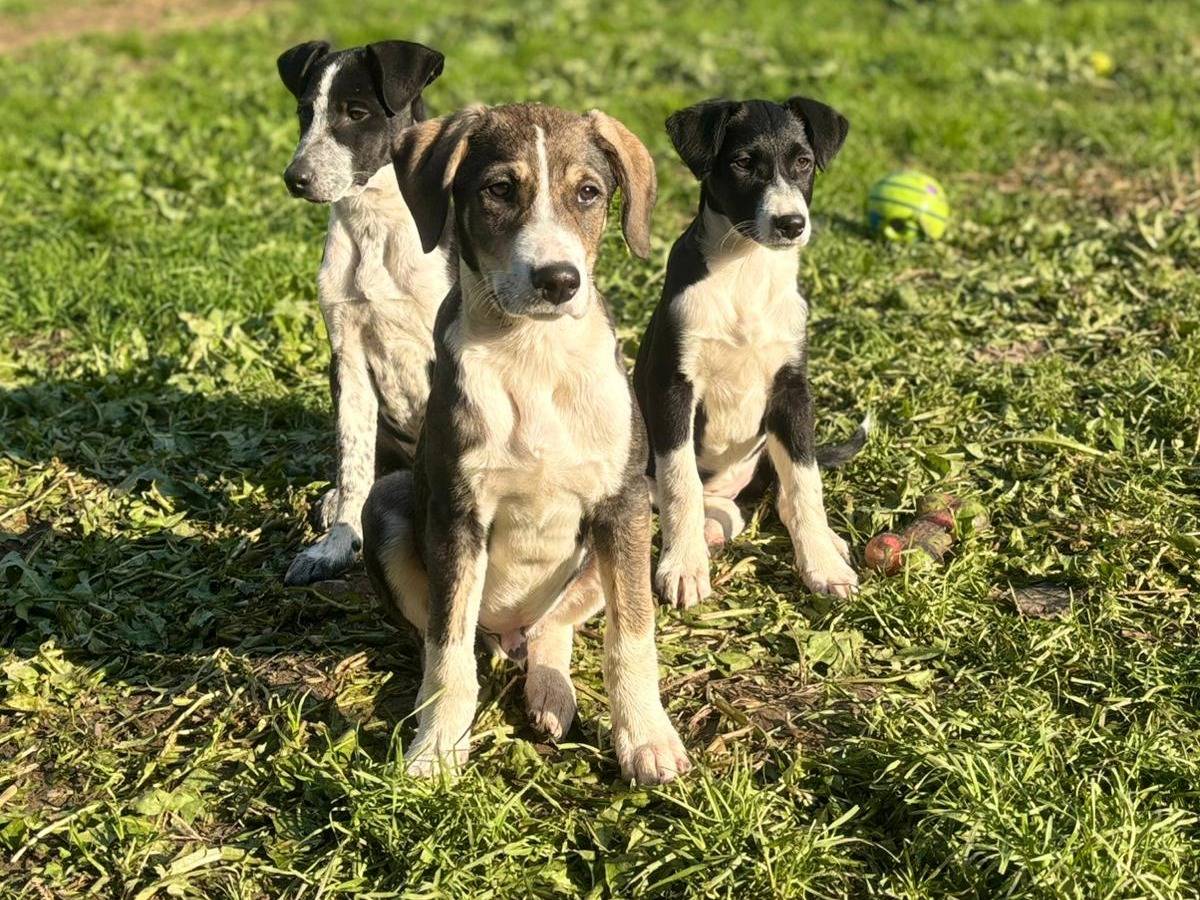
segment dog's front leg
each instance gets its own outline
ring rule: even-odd
[[[418,730],[405,758],[408,773],[428,777],[441,769],[452,771],[465,762],[469,753],[470,729],[476,710],[478,687],[474,646],[485,578],[487,558],[482,529],[467,515],[451,517],[444,511],[431,510],[426,540],[430,595],[429,623],[426,630],[423,679],[417,696]]]
[[[680,608],[688,608],[706,599],[711,593],[708,546],[705,534],[705,514],[703,486],[697,468],[693,437],[695,410],[694,392],[690,383],[677,374],[647,417],[655,451],[655,489],[662,527],[662,551],[655,577],[655,586],[663,600]]]
[[[823,498],[823,490],[816,459],[813,407],[804,353],[799,359],[787,366],[777,375],[766,417],[768,453],[778,476],[778,512],[792,539],[797,566],[804,584],[815,593],[830,594],[846,598],[857,589],[857,577],[849,562],[849,551],[845,541],[829,528]]]
[[[289,567],[284,582],[290,585],[305,585],[337,576],[351,567],[361,546],[361,511],[374,479],[378,403],[365,355],[357,340],[344,340],[331,359],[331,376],[335,411],[338,465],[335,510],[329,530],[319,541],[301,553]]]
[[[692,767],[684,748],[663,707],[658,690],[657,654],[654,639],[654,606],[651,592],[649,559],[651,526],[650,509],[643,489],[630,486],[619,497],[605,504],[593,523],[593,541],[606,601],[604,674],[611,707],[614,748],[624,777],[645,784],[665,783]]]

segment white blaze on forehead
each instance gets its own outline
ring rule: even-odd
[[[549,167],[544,129],[540,126],[536,126],[536,147],[538,162],[538,184],[535,205],[535,218],[552,221],[553,217]]]
[[[326,66],[323,70],[314,95],[312,104],[313,110],[312,119],[301,143],[301,148],[321,136],[329,127],[328,118],[330,92],[334,78],[341,66],[341,60],[335,60]]]
[[[328,202],[340,199],[354,186],[355,167],[353,154],[347,147],[337,141],[331,131],[330,120],[330,96],[333,83],[342,63],[341,59],[330,62],[323,70],[313,95],[312,118],[297,147],[293,159],[297,160],[303,157],[311,168],[313,176],[312,191],[316,198]]]
[[[805,225],[799,239],[799,244],[806,244],[811,233],[811,224],[808,207],[800,187],[788,182],[780,175],[776,175],[775,180],[765,189],[759,206],[756,225],[760,238],[768,239],[773,236],[772,220],[778,216],[801,215],[805,217]]]
[[[556,219],[553,200],[554,188],[549,164],[546,133],[540,125],[535,127],[536,178],[534,200],[527,220],[514,237],[511,252],[510,271],[517,281],[518,293],[528,296],[533,295],[532,274],[535,269],[555,263],[569,263],[575,267],[586,284],[588,277],[587,258],[580,235],[572,228]],[[580,316],[586,308],[589,290],[582,286],[573,299],[562,307],[563,311],[574,316]]]

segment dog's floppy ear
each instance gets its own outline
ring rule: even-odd
[[[649,258],[651,218],[657,195],[656,173],[653,160],[643,143],[621,122],[598,110],[593,110],[588,115],[599,146],[608,158],[622,193],[622,227],[626,242],[635,255],[643,259]]]
[[[420,122],[402,130],[397,137],[392,154],[393,165],[402,195],[414,219],[425,254],[430,252],[438,245],[448,214],[455,175],[466,150],[468,137],[485,113],[484,106],[472,106],[450,116]]]
[[[277,60],[277,67],[281,80],[290,92],[298,98],[303,94],[312,65],[329,52],[331,45],[325,41],[309,41],[295,46],[281,54]]]
[[[848,120],[836,110],[821,102],[808,98],[797,96],[786,101],[785,106],[803,122],[808,140],[813,149],[816,165],[823,170],[839,151],[845,140],[850,126]]]
[[[708,100],[671,114],[666,123],[666,130],[678,154],[697,179],[702,180],[709,174],[722,144],[729,119],[739,104],[733,101],[721,100]]]
[[[421,91],[442,73],[444,65],[444,56],[439,52],[418,43],[392,40],[369,44],[364,48],[367,64],[382,105],[389,116],[394,116],[419,97]]]

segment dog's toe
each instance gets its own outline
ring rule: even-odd
[[[821,565],[802,569],[802,579],[807,588],[814,593],[835,596],[842,599],[848,599],[858,590],[858,578],[853,569],[841,557],[834,557]]]
[[[305,586],[340,575],[352,567],[360,542],[347,526],[336,526],[321,541],[307,548],[294,559],[286,572],[284,581],[287,586]]]
[[[340,558],[333,558],[309,553],[305,551],[294,559],[287,571],[284,579],[285,585],[294,587],[305,586],[334,578],[349,569],[353,562],[353,554]]]
[[[525,688],[526,707],[533,726],[554,740],[559,740],[568,732],[576,712],[576,700],[573,685],[563,672],[547,666],[533,666],[526,675]]]
[[[708,598],[712,593],[709,572],[709,564],[707,547],[702,554],[697,553],[693,562],[678,562],[667,558],[660,564],[655,577],[657,590],[664,602],[681,609],[691,608]]]
[[[849,564],[851,560],[851,555],[849,546],[846,540],[830,529],[829,533],[831,541],[838,553],[845,562]]]
[[[642,785],[664,784],[689,771],[693,766],[676,732],[667,722],[658,730],[640,742],[618,743],[618,758],[624,778],[633,780]]]
[[[422,741],[419,737],[404,755],[405,773],[412,777],[425,779],[440,775],[454,776],[468,759],[467,746],[455,747],[442,753],[438,753],[433,742]]]

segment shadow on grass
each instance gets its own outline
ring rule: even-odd
[[[177,502],[191,520],[216,525],[237,516],[237,500],[230,497],[253,485],[275,498],[286,495],[289,486],[306,484],[331,473],[333,436],[329,412],[313,408],[298,396],[255,400],[232,394],[208,395],[179,388],[170,382],[173,370],[165,361],[152,361],[134,371],[44,381],[0,391],[0,450],[21,468],[59,461],[85,478],[101,482],[120,496],[155,487],[161,495]]]

